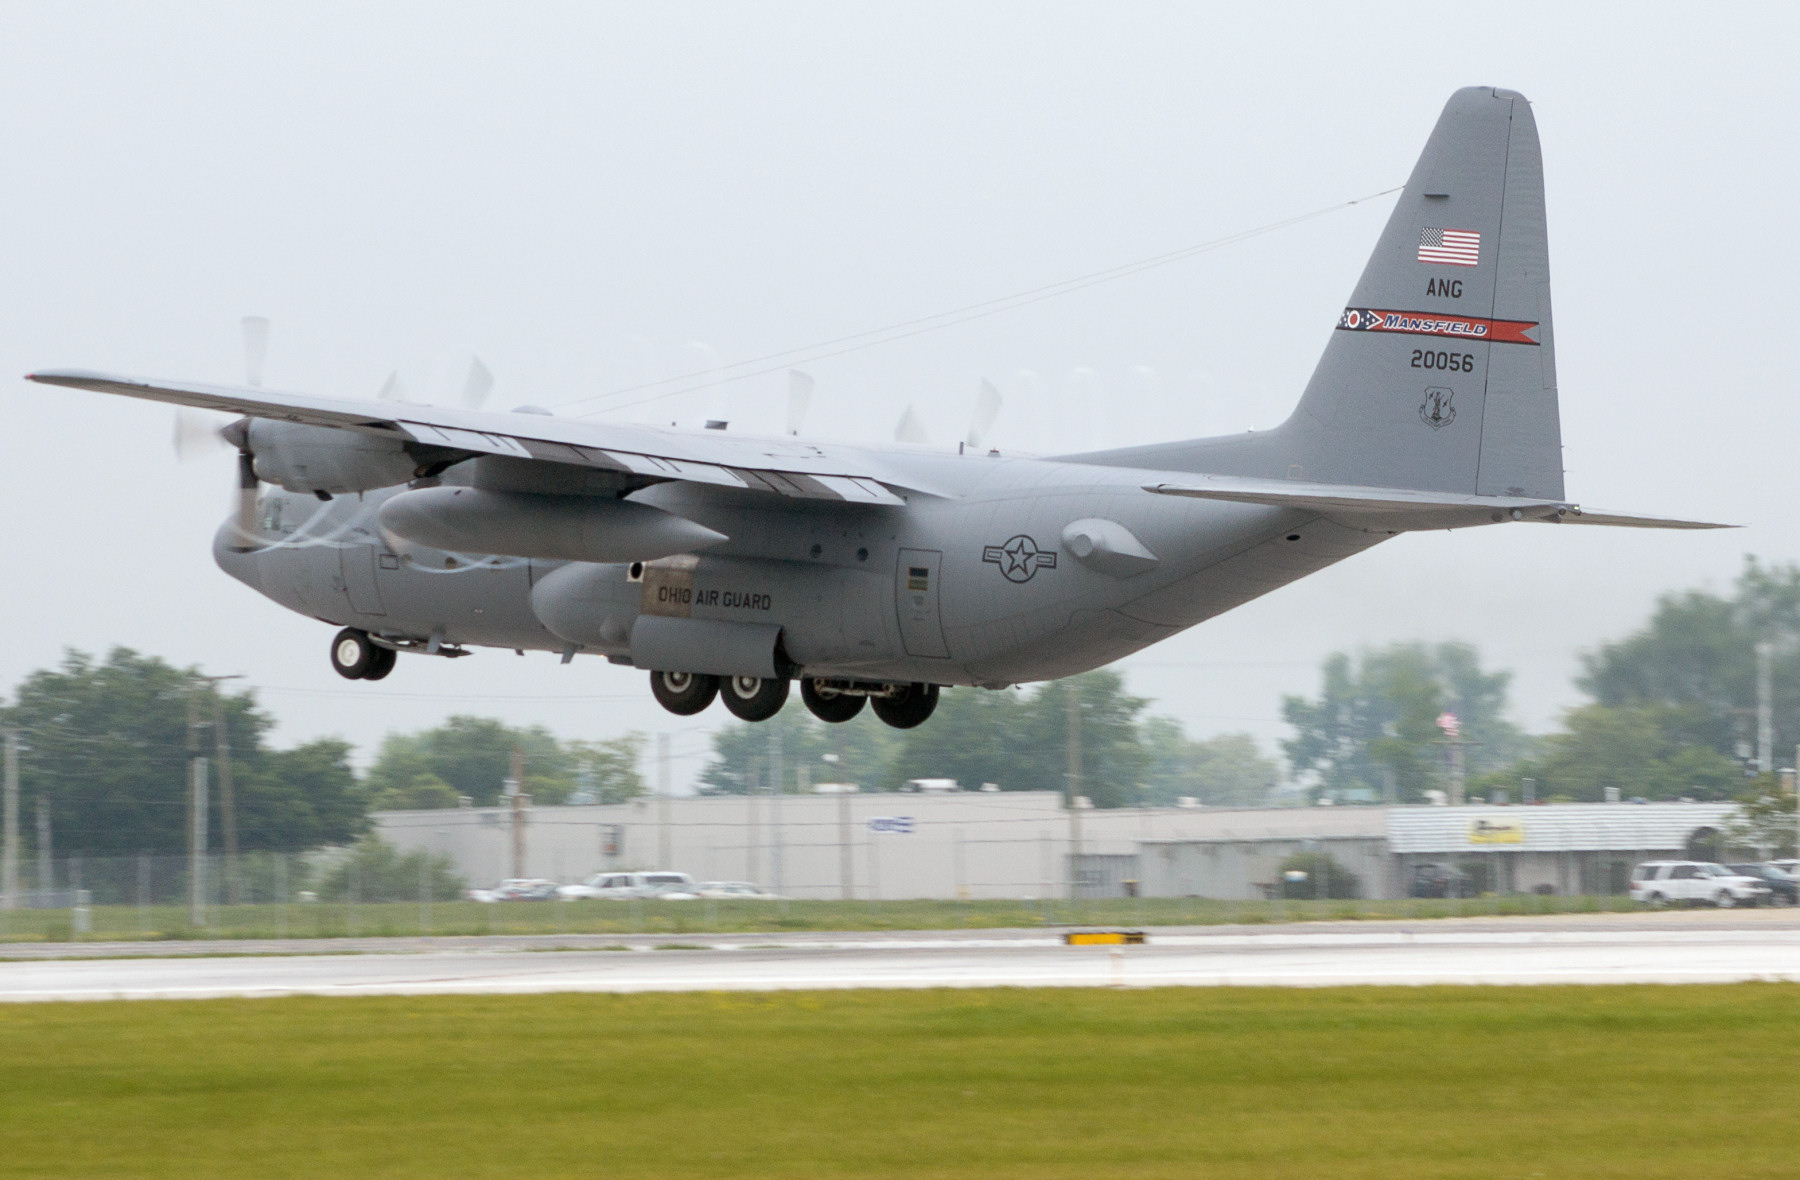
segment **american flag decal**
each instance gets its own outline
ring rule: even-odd
[[[1417,260],[1422,263],[1464,266],[1475,266],[1479,264],[1481,234],[1474,231],[1426,227],[1421,229]]]

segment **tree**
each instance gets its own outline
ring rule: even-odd
[[[1148,702],[1124,693],[1120,673],[1105,669],[1041,686],[1029,692],[946,689],[930,722],[912,730],[894,732],[866,714],[846,724],[824,725],[793,702],[770,722],[725,727],[714,736],[715,761],[701,774],[703,789],[710,793],[743,793],[751,783],[767,782],[770,725],[781,733],[784,765],[783,790],[793,790],[795,768],[804,763],[814,766],[816,780],[822,753],[838,754],[835,775],[868,788],[895,790],[916,778],[953,778],[969,789],[992,782],[1004,790],[1065,790],[1068,782],[1068,704],[1073,693],[1081,721],[1082,791],[1100,808],[1140,803],[1151,758],[1138,729],[1138,717]]]
[[[615,738],[593,741],[574,741],[565,743],[564,749],[571,772],[571,791],[563,802],[612,804],[621,803],[645,794],[645,786],[639,768],[646,740],[642,734],[632,732]]]
[[[445,901],[459,899],[467,887],[448,856],[420,850],[405,854],[373,834],[359,841],[349,854],[321,876],[318,891],[321,897],[333,901],[353,900],[370,903],[420,900]]]
[[[1727,828],[1728,842],[1732,848],[1743,850],[1755,858],[1795,856],[1796,843],[1795,795],[1783,792],[1770,776],[1756,780],[1754,789],[1741,798],[1738,816]]]
[[[1538,756],[1521,761],[1511,772],[1516,776],[1537,778],[1540,796],[1560,795],[1576,801],[1603,801],[1607,788],[1616,788],[1621,798],[1726,800],[1743,791],[1744,779],[1739,765],[1699,739],[1709,727],[1704,712],[1695,706],[1613,707],[1589,704],[1572,710],[1564,718],[1564,731],[1544,738]]]
[[[1316,700],[1287,695],[1282,714],[1297,733],[1282,746],[1295,770],[1316,772],[1322,795],[1348,801],[1374,801],[1390,797],[1413,803],[1442,781],[1445,757],[1437,720],[1446,711],[1456,714],[1466,741],[1467,770],[1476,773],[1510,764],[1529,746],[1529,739],[1504,717],[1509,672],[1482,672],[1476,650],[1466,643],[1404,643],[1362,652],[1354,662],[1345,652],[1329,656],[1322,667],[1322,691]]]
[[[1774,643],[1773,682],[1775,749],[1791,751],[1800,737],[1800,567],[1765,568],[1750,556],[1729,597],[1696,590],[1662,596],[1648,625],[1635,634],[1583,656],[1577,685],[1602,705],[1624,708],[1667,706],[1680,708],[1685,736],[1697,738],[1724,756],[1733,755],[1739,742],[1753,739],[1756,702],[1756,647],[1759,642]]]
[[[712,737],[714,758],[700,774],[700,789],[707,794],[743,794],[770,791],[771,740],[779,741],[782,766],[779,793],[796,792],[803,766],[813,782],[836,781],[857,784],[868,790],[885,784],[888,766],[898,743],[894,731],[866,716],[846,723],[829,725],[814,718],[798,700],[790,700],[777,716],[763,723],[726,725]],[[825,762],[826,754],[835,755],[836,762]]]
[[[1157,805],[1170,806],[1183,797],[1192,797],[1209,806],[1255,806],[1264,802],[1280,777],[1280,765],[1263,754],[1249,734],[1227,734],[1200,741],[1188,739],[1178,722],[1164,716],[1145,719],[1141,731],[1148,758],[1145,780],[1145,801]]]
[[[1316,899],[1322,897],[1335,900],[1353,899],[1361,897],[1361,882],[1359,877],[1338,862],[1328,853],[1303,851],[1292,854],[1283,860],[1278,869],[1283,897],[1292,900]],[[1291,880],[1286,876],[1290,872],[1305,873],[1303,879]]]
[[[239,848],[297,850],[353,838],[366,828],[366,811],[342,742],[328,739],[283,751],[268,751],[262,742],[274,722],[257,707],[254,691],[224,692],[197,674],[119,646],[102,661],[71,649],[58,668],[34,671],[20,684],[14,704],[2,711],[5,725],[19,729],[25,749],[19,762],[23,798],[47,800],[55,850],[94,856],[184,852],[188,843],[188,723],[192,704],[203,723],[200,753],[211,757],[215,744],[211,726],[215,699],[221,707],[233,765]],[[209,847],[223,846],[222,808],[210,809]]]
[[[524,789],[536,805],[557,805],[580,795],[587,802],[620,803],[645,792],[638,765],[645,739],[634,733],[606,740],[561,743],[543,727],[513,728],[496,719],[456,715],[434,728],[412,734],[388,734],[366,779],[373,807],[391,810],[456,807],[460,796],[468,795],[478,807],[498,804],[511,769],[515,749],[525,754]]]

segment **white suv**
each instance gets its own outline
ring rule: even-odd
[[[696,896],[696,883],[688,873],[671,871],[639,872],[597,873],[581,884],[560,886],[556,891],[558,897],[570,900],[627,900],[645,898],[656,898],[668,900],[685,900]]]
[[[1709,904],[1724,908],[1742,905],[1757,905],[1767,901],[1770,891],[1760,879],[1738,875],[1720,864],[1686,861],[1659,861],[1640,864],[1633,871],[1630,889],[1631,900],[1654,906],[1674,904]]]

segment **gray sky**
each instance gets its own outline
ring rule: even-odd
[[[877,327],[1158,254],[1401,184],[1449,92],[1468,83],[1515,87],[1533,99],[1545,152],[1568,492],[1590,506],[1743,522],[1744,532],[1692,535],[1524,526],[1405,537],[1126,660],[1128,683],[1198,735],[1244,729],[1273,744],[1282,691],[1312,691],[1327,652],[1398,639],[1468,638],[1515,677],[1516,719],[1542,730],[1579,697],[1569,682],[1578,651],[1640,626],[1661,591],[1730,582],[1746,553],[1789,562],[1800,543],[1792,334],[1800,20],[1790,6],[1516,5],[1496,9],[1378,5],[802,4],[717,5],[70,4],[0,2],[0,375],[59,365],[237,382],[240,316],[274,320],[267,384],[345,396],[372,395],[395,368],[413,399],[450,400],[474,352],[498,375],[494,406],[557,403]],[[640,673],[547,655],[408,661],[381,686],[346,684],[326,664],[327,627],[277,608],[216,570],[207,552],[232,480],[229,458],[177,466],[166,408],[0,378],[0,501],[6,533],[0,687],[76,648],[125,644],[215,672],[246,672],[281,719],[281,742],[339,733],[360,745],[467,710],[596,738],[632,728],[675,732],[683,780],[700,766],[705,732],[654,707]],[[803,365],[818,381],[809,434],[881,440],[910,403],[942,442],[960,435],[983,376],[1005,394],[996,444],[1046,452],[1275,425],[1295,402],[1390,207],[1388,197],[1145,274],[908,340]],[[686,420],[709,413],[753,429],[780,421],[786,378],[776,373],[623,413]]]

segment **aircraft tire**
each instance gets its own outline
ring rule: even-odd
[[[704,711],[719,693],[719,677],[711,675],[653,671],[650,675],[653,695],[659,704],[672,713],[682,716],[691,716]]]
[[[743,721],[759,722],[774,717],[785,704],[789,694],[790,682],[785,678],[763,678],[738,676],[723,678],[720,694],[728,710]]]
[[[815,717],[827,723],[842,723],[850,720],[861,712],[868,698],[864,696],[844,693],[829,689],[821,690],[812,678],[802,679],[800,691],[802,702]]]
[[[909,729],[920,725],[932,715],[938,703],[939,685],[913,683],[897,696],[872,698],[871,706],[882,721],[894,728]]]
[[[361,679],[372,681],[381,680],[394,670],[397,662],[397,653],[395,649],[378,645],[373,645],[374,654],[369,667]]]
[[[377,649],[365,631],[347,627],[340,631],[331,643],[330,656],[333,668],[343,677],[354,680],[366,678],[374,662]]]

